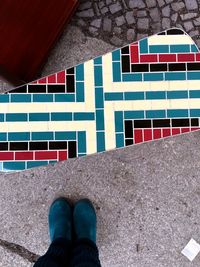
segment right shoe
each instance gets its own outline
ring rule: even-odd
[[[82,199],[77,202],[74,206],[73,215],[73,221],[75,236],[77,240],[84,238],[88,239],[95,243],[96,243],[96,228],[97,222],[95,209],[93,205],[90,200],[86,199]]]

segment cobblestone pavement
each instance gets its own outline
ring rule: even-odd
[[[126,43],[134,41],[146,36],[156,33],[166,28],[175,27],[183,28],[190,36],[195,38],[194,39],[200,47],[200,41],[199,37],[200,31],[200,16],[199,12],[200,4],[200,0],[179,0],[175,1],[171,0],[82,0],[76,13],[72,20],[72,24],[79,26],[86,34],[103,39],[103,40],[116,46],[121,46]]]

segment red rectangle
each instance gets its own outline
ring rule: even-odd
[[[47,78],[43,78],[37,81],[39,82],[37,83],[42,84],[46,84],[47,82]]]
[[[66,160],[67,158],[67,151],[61,151],[57,152],[59,153],[59,161]]]
[[[152,129],[144,129],[144,141],[149,141],[153,139],[152,133]]]
[[[159,62],[176,62],[177,60],[176,54],[160,54],[159,57]]]
[[[153,139],[160,139],[162,137],[161,133],[161,129],[154,129],[153,132]]]
[[[14,160],[14,153],[12,152],[0,152],[0,160]]]
[[[139,61],[139,50],[138,45],[132,45],[130,46],[131,54],[130,52],[131,56],[131,63],[138,63]]]
[[[190,132],[190,128],[181,128],[181,133],[183,133]]]
[[[196,61],[200,61],[200,53],[197,53],[196,56]]]
[[[172,135],[176,135],[181,133],[181,132],[180,128],[173,128],[172,131]]]
[[[190,54],[192,53],[188,54],[178,54],[178,62],[187,62],[190,61],[188,62],[193,61],[191,62],[195,61],[195,54]]]
[[[65,83],[65,71],[60,71],[62,72],[57,73],[57,83]]]
[[[138,129],[134,130],[134,136],[135,144],[143,142],[143,135],[142,130]]]
[[[163,137],[167,137],[171,136],[171,132],[170,128],[164,128],[162,129],[163,135]]]
[[[156,54],[151,54],[153,55],[149,54],[147,55],[140,55],[140,61],[141,63],[148,62],[146,63],[153,62],[158,62],[158,55]]]
[[[191,131],[195,131],[200,130],[200,128],[195,127],[191,127]]]
[[[48,83],[56,83],[56,74],[52,74],[54,75],[51,75],[47,77]]]
[[[15,152],[15,160],[33,160],[33,152],[27,151],[29,152]]]
[[[57,151],[36,151],[35,154],[35,159],[38,160],[46,160],[44,159],[48,160],[53,159],[57,159]]]

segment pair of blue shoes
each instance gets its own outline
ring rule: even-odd
[[[68,240],[72,240],[72,233],[74,232],[76,240],[84,238],[88,239],[96,243],[96,215],[94,207],[91,202],[87,199],[83,199],[75,203],[74,207],[72,208],[69,202],[64,198],[59,198],[54,201],[51,206],[49,212],[49,230],[51,242],[58,238],[64,238]]]

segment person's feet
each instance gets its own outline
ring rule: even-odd
[[[59,198],[54,201],[51,206],[49,212],[49,230],[51,242],[58,238],[64,238],[68,240],[71,240],[72,225],[72,213],[70,205],[66,199],[64,198]]]
[[[76,237],[76,239],[86,238],[96,243],[96,215],[95,210],[92,204],[89,200],[85,199],[82,199],[75,204],[73,214],[73,219],[74,229]]]

